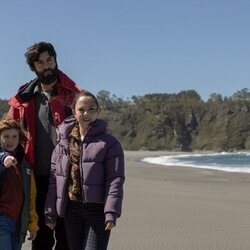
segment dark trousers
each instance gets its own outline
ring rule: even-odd
[[[105,227],[104,206],[99,204],[83,204],[76,202],[69,202],[65,218],[66,233],[68,239],[68,243],[70,250],[106,250],[108,243],[110,234],[110,230],[105,231]]]
[[[40,176],[35,176],[36,181],[37,193],[36,207],[39,218],[38,224],[39,226],[39,230],[38,230],[36,239],[32,242],[32,250],[52,250],[54,245],[55,245],[55,250],[67,250],[69,249],[67,245],[66,235],[64,221],[62,218],[58,218],[56,226],[54,230],[52,230],[48,227],[45,224],[44,212],[44,208],[49,182],[49,176],[45,176],[39,175]]]

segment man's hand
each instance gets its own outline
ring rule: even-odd
[[[17,164],[17,161],[15,157],[11,156],[6,156],[4,160],[4,163],[5,167],[9,168],[9,167],[13,166],[14,168]]]
[[[33,240],[31,241],[35,240],[37,233],[37,231],[29,231],[29,235],[28,240]]]

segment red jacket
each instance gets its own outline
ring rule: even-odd
[[[21,86],[17,94],[9,100],[10,110],[9,108],[8,116],[14,119],[20,123],[23,128],[27,131],[29,140],[25,146],[25,151],[28,160],[30,164],[34,167],[35,163],[35,140],[36,136],[35,121],[35,107],[34,90],[38,83],[38,79],[36,78],[30,82],[25,84]],[[61,71],[58,71],[58,76],[59,80],[55,87],[57,95],[51,97],[49,101],[50,106],[56,127],[67,117],[72,114],[71,111],[71,105],[76,94],[80,92],[81,90],[68,76]]]

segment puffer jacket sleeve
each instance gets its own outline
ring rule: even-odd
[[[56,205],[57,196],[56,177],[56,164],[59,153],[59,146],[57,145],[54,150],[52,154],[51,163],[50,177],[48,190],[45,203],[44,215],[45,217],[45,223],[55,223],[58,215],[57,216]]]
[[[36,212],[36,195],[37,193],[36,188],[33,171],[32,171],[31,175],[31,179],[30,196],[30,200],[29,215],[29,219],[28,230],[31,231],[37,231],[39,229],[38,224],[38,216]]]
[[[124,154],[121,145],[115,138],[111,137],[112,138],[112,142],[109,147],[105,159],[105,205],[104,209],[105,217],[105,221],[112,221],[116,224],[116,219],[121,215],[123,195],[123,185],[125,180],[124,161]]]

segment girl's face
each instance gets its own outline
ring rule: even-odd
[[[99,113],[99,110],[96,104],[94,99],[90,96],[81,96],[77,101],[75,105],[75,115],[76,119],[79,123],[79,125],[83,128],[88,128],[90,124],[90,123],[94,122],[97,118]]]
[[[19,143],[19,131],[16,129],[13,128],[9,129],[3,130],[0,136],[0,143],[4,150],[11,152],[15,151]]]

